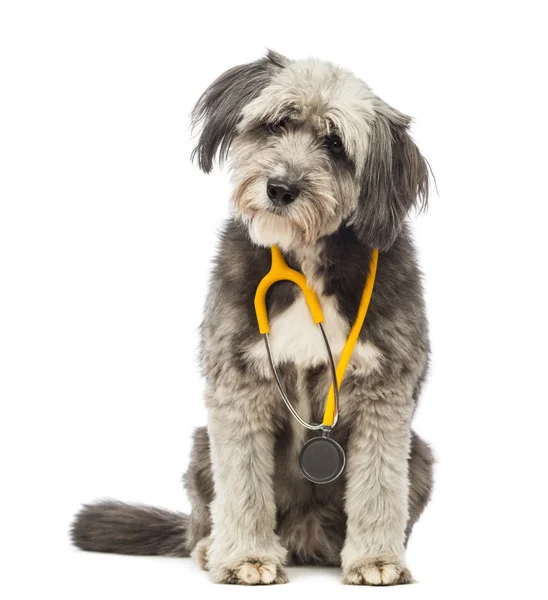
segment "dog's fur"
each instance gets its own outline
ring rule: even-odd
[[[207,386],[208,427],[196,430],[190,465],[184,479],[192,505],[191,516],[113,502],[84,506],[72,528],[73,540],[82,550],[195,557],[217,582],[253,584],[286,582],[284,563],[342,565],[344,583],[373,585],[406,583],[412,581],[403,556],[407,540],[431,493],[433,457],[428,446],[410,428],[427,369],[429,345],[420,274],[405,219],[411,209],[427,202],[428,167],[408,133],[410,119],[381,100],[364,83],[345,70],[317,60],[292,61],[270,51],[267,56],[251,64],[236,67],[221,75],[200,97],[192,117],[202,131],[194,154],[200,167],[208,173],[216,160],[229,160],[234,182],[233,215],[223,230],[201,329],[201,361]],[[380,248],[377,278],[367,318],[341,389],[340,418],[332,436],[347,450],[347,468],[339,479],[327,485],[313,485],[299,473],[298,452],[312,434],[295,422],[281,400],[270,375],[253,307],[254,289],[269,269],[271,244],[278,244],[290,266],[302,271],[319,296],[326,317],[325,328],[336,358],[340,353],[358,307],[373,247]],[[301,295],[292,283],[277,283],[267,296],[273,354],[283,381],[301,414],[308,420],[320,420],[329,383],[324,346]],[[300,187],[298,198],[286,207],[274,206],[267,194],[267,181],[276,176]],[[345,152],[333,151],[333,135],[341,139]]]

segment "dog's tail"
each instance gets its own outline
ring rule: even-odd
[[[177,557],[189,556],[186,544],[189,517],[183,514],[146,506],[132,505],[110,500],[84,506],[76,516],[71,529],[71,537],[74,544],[82,550],[99,552],[138,555],[159,555]]]

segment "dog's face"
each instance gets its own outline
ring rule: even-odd
[[[323,236],[333,233],[344,223],[352,226],[362,241],[372,247],[387,248],[393,243],[409,210],[420,201],[426,202],[428,187],[428,171],[424,160],[407,132],[410,119],[384,103],[365,84],[350,73],[325,62],[313,60],[291,61],[270,51],[264,59],[228,70],[208,88],[198,102],[193,115],[194,123],[204,125],[195,152],[201,169],[209,173],[218,154],[220,160],[229,159],[234,186],[233,201],[236,216],[247,226],[251,239],[260,246],[276,244],[285,249],[314,243]]]

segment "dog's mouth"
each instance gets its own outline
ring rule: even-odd
[[[274,205],[272,204],[265,209],[266,211],[277,216],[283,217],[287,217],[290,209],[287,207]]]
[[[315,194],[310,190],[301,189],[298,199],[286,204],[272,200],[267,196],[266,183],[264,176],[254,176],[237,182],[232,197],[232,205],[236,218],[248,228],[251,238],[260,245],[270,245],[277,243],[286,247],[296,244],[312,244],[321,236],[333,232],[340,223],[335,214],[336,200],[331,194]]]
[[[251,222],[262,215],[266,216],[271,215],[278,217],[290,219],[291,211],[292,206],[277,205],[271,202],[265,195],[264,197],[255,195],[250,191],[251,186],[244,184],[235,191],[232,201],[233,207],[241,219],[247,222]]]
[[[252,209],[248,208],[244,210],[237,209],[237,213],[241,221],[251,226],[256,222],[264,218],[272,217],[286,219],[289,225],[291,220],[288,214],[288,210],[282,207],[278,207],[272,206],[273,207],[258,208]]]

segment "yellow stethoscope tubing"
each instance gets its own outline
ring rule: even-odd
[[[254,303],[260,334],[268,334],[270,331],[266,303],[266,295],[271,286],[276,282],[285,281],[291,281],[301,288],[315,324],[323,322],[324,318],[320,303],[316,295],[309,285],[304,275],[290,268],[285,261],[278,247],[274,246],[271,247],[272,257],[272,265],[270,270],[263,278],[258,285],[255,296]]]
[[[285,261],[278,247],[272,245],[272,265],[270,270],[259,283],[255,294],[254,305],[260,333],[266,336],[267,345],[270,331],[266,303],[266,294],[273,284],[280,281],[291,281],[300,287],[304,295],[314,323],[319,325],[325,321],[318,297],[309,285],[304,275],[290,268]],[[346,341],[336,368],[336,375],[337,389],[339,390],[353,351],[359,337],[370,303],[373,291],[378,262],[378,249],[373,249],[370,262],[368,274],[360,302],[356,319]],[[337,416],[337,406],[333,381],[327,396],[322,423],[322,427],[328,430],[333,427]],[[324,333],[324,340],[328,348],[327,339]]]
[[[356,319],[351,329],[344,346],[336,368],[336,379],[339,390],[345,373],[365,320],[369,307],[373,291],[376,276],[378,261],[378,249],[373,249],[370,261],[369,270],[362,294]],[[323,424],[326,428],[332,426],[336,415],[336,407],[333,382],[330,387],[324,411]]]

